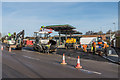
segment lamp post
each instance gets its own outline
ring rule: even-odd
[[[113,24],[115,29],[114,33],[115,31],[114,35],[115,33],[115,40],[113,42],[115,48],[116,46],[116,34],[117,30],[116,29],[115,22],[113,22]]]
[[[116,32],[116,30],[115,21],[114,23],[113,21],[113,24]]]
[[[110,44],[109,55],[112,54],[111,45],[111,28],[110,30]]]

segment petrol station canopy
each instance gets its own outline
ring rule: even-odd
[[[61,34],[82,34],[82,33],[72,29],[76,29],[76,28],[70,25],[66,24],[67,25],[53,25],[47,26],[44,28],[49,29],[53,29],[55,31],[59,32]]]
[[[73,34],[81,34],[83,33],[75,30],[64,30],[60,32],[62,33],[60,34],[68,34],[66,35]]]
[[[76,29],[76,28],[70,25],[66,24],[67,25],[54,25],[46,26],[45,28],[49,29],[53,29],[55,31],[68,30]]]

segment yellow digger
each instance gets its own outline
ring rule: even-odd
[[[76,39],[74,38],[67,38],[65,44],[66,49],[71,48],[76,48]]]

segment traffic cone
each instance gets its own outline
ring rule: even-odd
[[[9,47],[9,52],[11,52],[11,47]]]
[[[80,59],[78,55],[78,57],[77,64],[75,68],[82,68],[82,66],[80,64]]]
[[[3,50],[3,46],[1,46],[1,50]]]
[[[63,53],[63,60],[61,64],[68,64],[66,63],[65,62],[65,55]]]

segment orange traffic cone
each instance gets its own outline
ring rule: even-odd
[[[75,68],[82,68],[82,66],[80,64],[80,59],[78,55],[78,57],[77,64]]]
[[[9,52],[11,52],[11,47],[9,47]]]
[[[61,64],[68,64],[66,63],[65,62],[65,55],[63,53],[63,60]]]
[[[3,50],[3,46],[1,46],[1,50]]]

